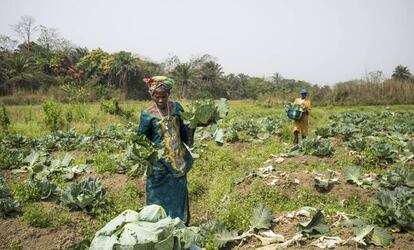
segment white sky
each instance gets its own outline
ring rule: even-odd
[[[32,15],[38,24],[57,29],[62,36],[76,44],[91,49],[99,47],[109,52],[124,50],[133,52],[159,63],[172,54],[177,55],[184,62],[191,57],[207,53],[217,58],[226,73],[244,73],[253,76],[270,76],[277,71],[285,77],[308,81],[318,85],[329,84],[364,77],[369,71],[382,70],[388,78],[398,63],[407,66],[414,74],[414,1],[410,0],[237,0],[134,0],[105,1],[101,0],[73,0],[69,1],[53,0],[0,0],[0,34],[15,36],[10,26],[17,23],[22,15]]]

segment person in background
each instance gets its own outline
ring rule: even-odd
[[[299,120],[294,121],[294,144],[298,144],[299,142],[299,132],[302,136],[302,139],[306,138],[308,134],[308,126],[309,112],[311,109],[311,103],[310,98],[309,98],[307,89],[304,88],[300,90],[301,97],[300,98],[296,98],[294,102],[296,104],[304,104],[305,106],[305,110]]]
[[[192,166],[193,160],[191,155],[185,146],[184,143],[191,147],[193,143],[194,130],[184,124],[179,115],[183,111],[183,107],[177,102],[173,102],[169,100],[170,91],[175,83],[173,79],[162,76],[156,76],[144,79],[149,89],[149,93],[154,103],[151,107],[141,112],[140,124],[137,133],[139,135],[144,135],[161,150],[163,151],[162,156],[151,162],[151,171],[147,171],[146,190],[146,197],[147,205],[156,204],[162,206],[168,215],[173,218],[179,217],[187,226],[190,220],[188,191],[187,184],[187,173]]]

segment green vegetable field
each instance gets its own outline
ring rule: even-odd
[[[101,249],[103,242],[114,244],[130,240],[127,231],[137,225],[150,242],[135,249],[256,249],[301,248],[312,249],[336,247],[340,249],[380,248],[411,249],[413,241],[414,219],[414,105],[392,106],[312,107],[309,120],[310,135],[294,147],[293,142],[292,120],[288,118],[283,105],[264,105],[259,101],[228,101],[228,113],[223,101],[214,101],[221,109],[213,110],[214,102],[181,102],[186,112],[183,116],[186,122],[196,129],[192,153],[195,160],[188,177],[191,217],[190,226],[186,227],[156,208],[145,206],[145,173],[150,159],[160,153],[144,138],[136,135],[141,111],[150,106],[151,102],[119,102],[115,99],[91,104],[63,104],[49,100],[40,105],[0,107],[0,249],[89,249]],[[206,126],[211,119],[220,120],[217,124]],[[205,113],[196,108],[203,107]]]

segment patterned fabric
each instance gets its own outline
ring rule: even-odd
[[[141,119],[139,128],[137,133],[146,135],[153,143],[164,150],[163,156],[158,160],[151,163],[153,167],[153,172],[147,176],[146,188],[147,196],[147,205],[154,204],[162,206],[170,217],[174,218],[178,217],[187,224],[189,221],[189,210],[187,180],[187,172],[191,169],[193,161],[190,153],[186,148],[183,143],[187,143],[191,140],[188,128],[180,119],[179,114],[183,109],[179,103],[168,103],[173,105],[170,118],[162,117],[148,109],[141,113]]]
[[[148,91],[150,94],[152,96],[155,90],[159,88],[163,88],[169,91],[172,89],[175,84],[175,81],[171,78],[169,78],[165,76],[153,76],[149,78],[145,78],[144,81],[146,84],[149,90]]]
[[[294,103],[297,104],[305,104],[306,109],[308,112],[304,112],[299,120],[295,120],[294,123],[294,132],[297,131],[303,135],[303,136],[307,136],[308,134],[308,127],[309,111],[311,110],[311,102],[309,98],[302,99],[300,98],[296,98]]]

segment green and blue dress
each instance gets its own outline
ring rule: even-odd
[[[147,175],[146,188],[146,195],[147,205],[154,204],[162,206],[171,218],[179,217],[184,223],[188,224],[190,219],[189,208],[189,202],[187,184],[187,172],[191,169],[193,161],[191,154],[187,149],[184,144],[191,145],[193,139],[188,127],[184,124],[179,115],[183,111],[183,107],[177,102],[169,102],[170,108],[170,116],[164,117],[155,110],[151,108],[141,112],[140,124],[137,133],[144,135],[164,152],[161,157],[151,162],[152,168],[151,173]]]

